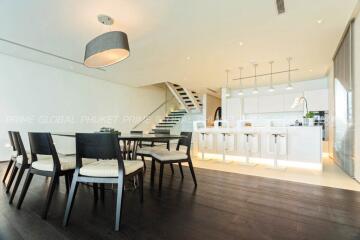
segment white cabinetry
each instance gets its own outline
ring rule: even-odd
[[[259,96],[258,101],[258,109],[260,113],[271,113],[282,112],[284,111],[283,106],[283,96],[281,95],[270,95],[268,96]]]
[[[244,112],[245,114],[254,113],[258,113],[258,97],[254,96],[249,96],[251,97],[244,97],[243,108],[244,108]]]
[[[328,89],[321,89],[319,90],[304,91],[304,95],[307,100],[308,104],[308,110],[311,111],[327,111],[328,109]]]

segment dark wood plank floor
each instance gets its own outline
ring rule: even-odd
[[[277,239],[316,239],[333,240],[360,239],[360,192],[310,185],[203,169],[196,169],[199,187],[194,189],[189,170],[184,167],[185,179],[181,181],[178,170],[173,177],[167,168],[165,172],[162,197],[157,195],[157,186],[152,190],[149,183],[149,172],[146,174],[143,205],[139,204],[137,192],[126,192],[121,232],[114,232],[114,192],[106,191],[105,201],[94,204],[91,188],[80,185],[69,226],[65,229],[61,226],[66,198],[63,180],[56,192],[47,220],[42,220],[40,216],[48,182],[42,177],[35,177],[20,211],[15,208],[19,193],[16,197],[14,205],[8,205],[8,196],[5,192],[4,186],[0,183],[0,239],[85,239],[154,239],[158,240],[178,239],[205,240],[220,239],[224,240],[239,239]],[[0,163],[1,178],[7,163]]]

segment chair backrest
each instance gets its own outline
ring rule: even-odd
[[[179,150],[180,148],[180,146],[184,146],[188,149],[186,150],[189,155],[191,146],[192,138],[192,132],[181,132],[180,135],[182,136],[186,136],[184,137],[179,139],[177,146],[177,148],[175,149]]]
[[[12,133],[14,131],[8,131],[8,133],[10,141],[11,146],[13,151],[17,151],[15,147],[13,138]]]
[[[38,132],[30,132],[28,133],[31,152],[31,154],[32,162],[37,161],[37,155],[48,155],[52,156],[54,168],[53,170],[60,171],[61,167],[59,159],[52,137],[50,133]]]
[[[28,164],[29,160],[23,143],[21,136],[19,132],[15,132],[13,131],[11,135],[12,135],[13,142],[15,149],[16,152],[17,150],[18,156],[22,156],[23,159],[22,164]]]
[[[120,147],[118,138],[118,134],[110,133],[76,133],[76,168],[82,168],[82,158],[96,159],[107,160],[113,160],[117,159],[118,161],[119,169],[124,170],[123,159]]]

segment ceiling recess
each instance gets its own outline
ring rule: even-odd
[[[285,13],[285,7],[284,0],[276,0],[277,10],[279,15]]]

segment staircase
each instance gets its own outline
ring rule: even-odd
[[[196,92],[185,88],[179,85],[168,82],[165,82],[167,86],[185,110],[187,112],[200,112],[202,111],[202,107],[203,105],[199,96]]]
[[[160,133],[168,130],[169,131],[171,132],[171,129],[178,124],[181,120],[183,116],[187,114],[187,111],[183,109],[179,109],[171,112],[166,116],[162,120],[162,121],[157,124],[155,128],[152,129],[152,132],[155,133]]]

